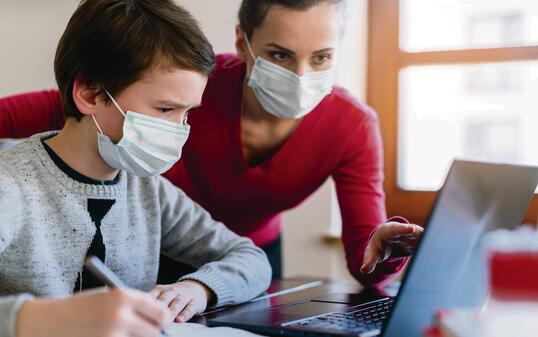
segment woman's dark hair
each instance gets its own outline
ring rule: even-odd
[[[295,10],[301,11],[305,11],[320,4],[325,3],[341,5],[345,9],[346,0],[243,0],[240,7],[239,14],[239,23],[242,28],[249,39],[252,37],[253,30],[262,24],[271,6],[276,5]]]
[[[215,68],[215,57],[212,47],[200,29],[196,20],[184,9],[175,4],[172,0],[82,0],[71,18],[59,42],[56,52],[54,64],[56,80],[62,97],[65,117],[75,117],[79,122],[83,116],[74,103],[72,92],[74,83],[76,79],[91,87],[95,87],[102,98],[108,102],[108,97],[104,94],[105,88],[114,96],[141,78],[145,72],[157,66],[178,68],[195,71],[209,76]]]

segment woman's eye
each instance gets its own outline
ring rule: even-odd
[[[168,113],[174,109],[168,108],[157,108],[157,109],[160,113],[164,114]]]
[[[270,54],[271,58],[278,62],[284,62],[288,61],[290,57],[289,56],[288,54],[280,52],[270,52]]]
[[[330,60],[332,58],[328,55],[318,55],[314,57],[314,62],[317,64],[322,64]]]

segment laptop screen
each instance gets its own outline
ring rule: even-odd
[[[518,166],[455,161],[437,198],[417,251],[410,264],[390,316],[383,329],[383,337],[421,336],[424,328],[432,323],[432,319],[436,310],[443,308],[477,306],[481,304],[485,297],[486,272],[482,268],[482,256],[479,243],[482,236],[489,231],[501,228],[513,229],[519,226],[538,184],[538,168]]]

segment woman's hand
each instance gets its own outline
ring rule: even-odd
[[[135,290],[113,290],[104,292],[85,292],[63,299],[54,300],[40,299],[24,303],[18,312],[16,326],[16,337],[32,337],[36,336],[49,337],[157,337],[170,320],[168,309],[149,295]]]
[[[418,241],[422,234],[423,228],[413,224],[407,224],[396,222],[389,222],[383,224],[376,229],[369,242],[365,250],[363,264],[360,271],[365,274],[369,274],[373,272],[378,264],[384,261],[390,257],[402,257],[412,255],[415,251]]]
[[[179,323],[186,322],[191,319],[194,315],[203,313],[206,309],[208,304],[214,301],[214,295],[212,291],[204,285],[196,281],[191,280],[188,280],[169,285],[157,285],[157,287],[150,292],[151,295],[170,309],[172,315],[171,320]]]

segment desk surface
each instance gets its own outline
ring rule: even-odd
[[[333,279],[324,279],[305,277],[300,277],[296,278],[290,278],[273,281],[267,292],[272,293],[316,281],[322,281],[321,285],[307,289],[279,296],[273,297],[269,299],[227,308],[213,312],[210,311],[206,314],[191,320],[191,322],[205,324],[208,319],[219,317],[233,313],[244,312],[255,310],[264,309],[272,307],[301,301],[332,294],[346,293],[357,294],[363,289],[361,285],[356,282]],[[393,289],[388,288],[389,295],[394,295],[397,288]]]

